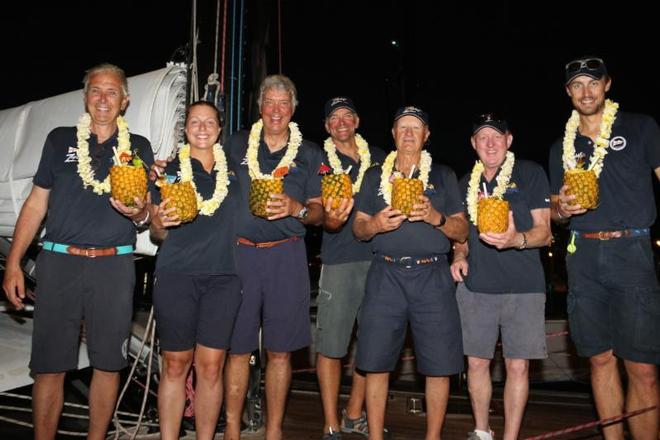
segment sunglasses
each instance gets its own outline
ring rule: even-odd
[[[596,70],[601,69],[604,65],[603,59],[598,58],[588,58],[584,59],[572,61],[566,64],[565,69],[568,73],[573,73],[585,68],[589,70]]]

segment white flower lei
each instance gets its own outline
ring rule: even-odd
[[[274,179],[273,173],[277,170],[283,167],[290,167],[296,156],[299,148],[302,142],[302,136],[297,124],[291,121],[288,125],[290,133],[289,141],[287,147],[287,151],[273,171],[269,174],[265,174],[261,173],[258,161],[258,155],[259,145],[264,121],[260,119],[253,124],[250,132],[248,141],[247,158],[248,169],[251,179]]]
[[[358,148],[358,152],[360,160],[360,166],[356,180],[352,185],[353,194],[356,194],[360,189],[364,174],[371,164],[371,157],[367,142],[362,136],[356,133],[355,138]],[[331,168],[332,167],[335,174],[348,174],[348,171],[343,169],[341,165],[341,162],[336,152],[336,147],[330,136],[324,143],[324,150],[326,151]]]
[[[389,153],[389,154],[383,163],[381,167],[382,170],[380,184],[380,188],[383,198],[388,205],[391,205],[392,184],[390,179],[394,169],[395,162],[397,155],[397,151],[394,151]],[[420,172],[419,177],[423,184],[423,189],[427,188],[432,161],[432,157],[426,150],[422,150],[419,167]]]
[[[481,160],[477,160],[472,170],[471,174],[466,198],[467,202],[468,213],[473,224],[477,225],[478,214],[478,193],[482,174],[484,170],[484,166]],[[515,162],[515,156],[513,152],[508,151],[505,160],[497,177],[496,176],[497,185],[492,192],[491,197],[502,198],[506,190],[510,180]]]
[[[599,134],[596,140],[594,150],[592,153],[588,170],[593,170],[597,178],[602,170],[604,157],[607,155],[612,126],[616,118],[619,104],[608,99],[605,102],[605,107],[602,115]],[[573,110],[571,116],[566,124],[563,142],[563,152],[562,157],[564,170],[575,169],[577,166],[575,148],[574,144],[580,121],[579,114],[576,110]]]
[[[190,182],[195,192],[199,212],[203,215],[210,216],[217,210],[227,195],[229,182],[227,168],[227,163],[225,154],[220,144],[213,144],[214,168],[216,172],[216,180],[214,192],[210,199],[204,200],[197,190],[193,177],[192,165],[190,158],[190,144],[181,145],[179,151],[178,155],[180,163],[181,182]]]
[[[77,154],[78,160],[77,171],[83,182],[83,188],[92,187],[93,192],[99,195],[112,192],[111,191],[109,174],[102,182],[95,179],[94,172],[91,168],[91,159],[89,155],[89,145],[88,140],[91,133],[91,118],[88,113],[84,113],[79,119],[77,125]],[[118,116],[117,120],[118,132],[118,137],[117,156],[121,156],[122,153],[126,152],[130,153],[130,137],[127,124],[125,120],[122,116]]]

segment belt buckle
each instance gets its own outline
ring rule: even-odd
[[[408,256],[404,256],[406,257],[400,257],[399,260],[400,264],[404,265],[404,267],[409,268],[413,267],[412,266],[412,261],[413,263],[412,257]]]
[[[85,257],[91,258],[95,258],[96,256],[97,255],[93,252],[97,249],[93,248],[86,248],[85,247],[84,252]]]
[[[611,236],[610,236],[608,231],[599,231],[598,234],[598,239],[602,241],[605,241],[610,240]]]

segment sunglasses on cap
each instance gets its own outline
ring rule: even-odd
[[[572,73],[584,69],[592,70],[596,70],[601,69],[604,65],[604,61],[599,58],[588,58],[584,59],[576,60],[570,62],[566,64],[565,69],[568,73]]]

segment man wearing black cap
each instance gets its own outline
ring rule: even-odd
[[[365,376],[354,370],[352,377],[352,387],[346,409],[342,411],[341,426],[338,419],[337,408],[342,371],[341,360],[346,356],[354,325],[364,294],[367,274],[372,256],[370,244],[356,240],[351,229],[354,215],[352,198],[342,200],[337,208],[333,209],[332,198],[325,202],[324,230],[321,251],[322,265],[317,302],[318,310],[316,323],[315,346],[317,353],[317,371],[325,418],[323,440],[337,440],[341,438],[340,431],[368,435],[366,415],[363,410],[365,395]],[[326,171],[336,174],[349,173],[353,186],[353,193],[358,193],[367,169],[382,162],[385,154],[381,149],[370,146],[356,131],[360,122],[355,105],[349,97],[332,97],[325,105],[325,128],[330,136],[324,143]]]
[[[356,215],[352,230],[359,240],[371,240],[375,254],[368,274],[366,291],[361,310],[358,338],[357,367],[367,373],[367,405],[370,439],[382,439],[388,388],[389,373],[396,367],[409,322],[413,333],[418,371],[426,376],[427,438],[440,438],[449,392],[449,376],[463,371],[463,355],[459,315],[447,255],[451,247],[451,240],[465,241],[468,229],[454,172],[446,166],[432,163],[431,155],[422,148],[429,138],[428,115],[416,106],[401,107],[396,113],[392,132],[397,150],[388,155],[382,166],[368,170],[356,202]],[[391,207],[393,180],[398,176],[417,177],[425,190],[407,217]]]
[[[529,161],[516,159],[514,153],[509,151],[513,138],[505,119],[489,113],[480,116],[474,121],[471,142],[479,158],[470,173],[463,177],[459,184],[471,223],[467,243],[455,243],[454,254],[451,270],[454,280],[459,283],[456,294],[461,318],[464,352],[468,359],[468,386],[476,427],[469,435],[469,440],[493,440],[493,434],[489,426],[489,410],[492,391],[490,366],[500,331],[506,368],[506,381],[504,395],[505,421],[503,439],[517,439],[528,395],[528,373],[529,359],[547,358],[545,339],[545,279],[538,248],[548,245],[551,239],[550,220],[550,191],[547,177],[541,166]],[[509,203],[508,229],[501,233],[486,232],[481,234],[477,228],[478,202],[484,196],[500,197]]]
[[[569,287],[568,307],[571,335],[579,355],[590,357],[592,386],[597,409],[601,418],[615,416],[624,412],[656,406],[654,410],[632,417],[628,421],[634,439],[656,439],[658,431],[658,382],[657,365],[660,361],[660,289],[655,271],[649,231],[656,218],[652,170],[660,180],[660,130],[656,122],[649,116],[618,111],[618,104],[604,98],[612,83],[603,61],[593,56],[572,61],[565,66],[565,86],[574,108],[563,137],[552,146],[549,160],[552,197],[552,217],[556,222],[568,224],[571,232],[567,257],[567,267]],[[566,194],[569,190],[578,191],[563,184],[563,172],[579,167],[581,158],[598,179],[599,200],[596,208],[588,210],[574,202],[575,196]],[[616,358],[622,358],[628,378],[628,390],[625,402]],[[623,439],[623,427],[619,423],[603,428],[607,439]]]

